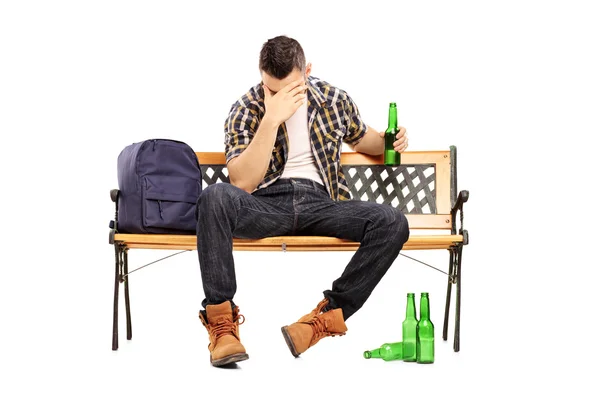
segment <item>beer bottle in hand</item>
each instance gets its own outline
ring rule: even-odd
[[[388,127],[385,132],[384,162],[385,165],[390,166],[396,166],[400,165],[400,153],[394,150],[393,143],[397,140],[396,135],[399,131],[397,124],[397,112],[396,103],[392,102],[389,106]]]

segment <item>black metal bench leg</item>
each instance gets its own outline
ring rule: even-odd
[[[461,294],[461,273],[462,251],[463,246],[459,246],[458,250],[458,254],[456,276],[456,282],[457,286],[456,291],[456,311],[455,322],[454,345],[454,351],[457,352],[460,350],[460,328]]]
[[[118,311],[119,295],[120,273],[121,254],[122,252],[121,245],[115,244],[115,275],[114,294],[113,317],[113,323],[112,346],[112,350],[118,350]]]
[[[447,294],[446,299],[444,319],[443,332],[443,340],[446,341],[448,336],[448,324],[450,304],[451,294],[452,290],[454,269],[455,259],[455,248],[450,248],[449,251],[449,270],[448,275]]]
[[[124,283],[124,290],[126,310],[127,337],[127,340],[131,340],[132,336],[131,315],[130,309],[129,288],[128,266],[128,250],[127,248],[123,250],[124,260],[124,276],[125,274]]]

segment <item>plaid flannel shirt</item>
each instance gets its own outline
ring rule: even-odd
[[[347,200],[351,198],[343,171],[340,165],[342,142],[355,146],[367,132],[367,126],[361,119],[357,106],[346,92],[312,76],[307,79],[308,123],[312,150],[317,166],[330,197],[334,200]],[[248,147],[265,113],[263,85],[257,84],[231,106],[229,115],[225,123],[225,153],[227,162],[239,155]],[[256,189],[267,187],[278,179],[283,172],[288,154],[289,143],[285,122],[279,126],[269,166],[263,179]]]

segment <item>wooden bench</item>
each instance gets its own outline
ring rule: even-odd
[[[461,263],[463,246],[468,244],[468,233],[463,227],[463,206],[470,194],[465,190],[457,192],[457,153],[455,145],[445,151],[412,151],[402,153],[402,164],[398,167],[383,166],[383,156],[370,156],[353,152],[343,152],[341,162],[353,198],[392,205],[401,209],[407,217],[412,234],[402,250],[449,250],[449,269],[443,331],[443,340],[447,340],[448,322],[452,286],[456,284],[454,339],[454,351],[458,352],[460,347],[460,321]],[[114,289],[113,350],[118,349],[118,300],[120,283],[124,284],[127,331],[127,340],[132,338],[129,290],[128,249],[135,249],[196,250],[196,235],[124,234],[111,228],[109,239],[115,250],[115,285]],[[359,243],[331,237],[311,236],[286,236],[252,240],[235,238],[233,244],[234,251],[354,251],[359,247]],[[198,156],[205,185],[228,181],[224,152],[199,152]],[[116,203],[118,190],[112,189],[110,198]],[[436,234],[427,234],[436,230]]]

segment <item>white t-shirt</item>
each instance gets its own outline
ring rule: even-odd
[[[281,178],[306,178],[311,179],[323,185],[323,182],[316,164],[311,145],[308,126],[308,113],[307,104],[305,101],[290,118],[285,122],[289,141],[288,157]]]

